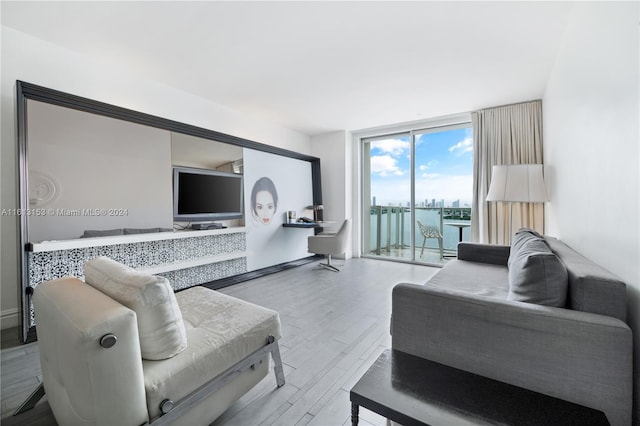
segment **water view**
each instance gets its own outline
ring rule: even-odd
[[[362,210],[370,212],[364,217],[363,242],[363,255],[382,256],[427,263],[443,263],[447,258],[455,257],[458,241],[470,241],[473,158],[472,130],[469,123],[446,126],[366,139],[363,141],[364,175],[363,193],[365,202]]]

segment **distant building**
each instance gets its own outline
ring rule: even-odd
[[[377,197],[373,196],[372,201],[372,206],[376,206],[377,205],[376,202],[376,198]]]

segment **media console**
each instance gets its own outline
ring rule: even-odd
[[[107,256],[137,270],[166,277],[176,291],[182,289],[247,272],[246,253],[246,227],[233,227],[223,229],[179,231],[124,235],[45,242],[29,244],[28,259],[29,287],[35,288],[39,283],[65,276],[84,277],[84,262],[98,256]],[[32,307],[31,309],[31,326],[35,325]]]

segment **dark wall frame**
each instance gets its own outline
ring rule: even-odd
[[[117,106],[17,80],[16,83],[17,103],[18,181],[19,207],[25,213],[29,207],[28,200],[28,134],[27,100],[32,100],[126,121],[151,127],[242,147],[300,160],[311,162],[313,205],[322,205],[321,171],[319,158],[207,129]],[[20,215],[19,245],[20,255],[20,282],[22,329],[22,341],[28,341],[30,300],[33,290],[28,284],[28,270],[27,253],[30,249],[28,238],[28,215]]]

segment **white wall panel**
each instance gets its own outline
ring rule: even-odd
[[[640,9],[637,2],[584,2],[575,5],[543,98],[545,176],[549,190],[550,202],[546,204],[546,233],[560,238],[584,255],[621,277],[628,284],[629,310],[629,324],[634,330],[636,352],[640,347],[640,245],[639,106],[639,41],[638,22]],[[635,420],[640,419],[640,388],[638,377],[640,369],[640,356],[636,355],[634,372],[636,381]]]
[[[250,271],[311,256],[307,251],[307,237],[314,234],[313,229],[286,228],[281,225],[285,222],[285,213],[289,210],[296,211],[296,216],[311,215],[311,211],[304,208],[313,204],[311,166],[310,162],[244,148],[245,222],[247,233],[247,269]],[[277,202],[274,210],[268,221],[262,219],[256,214],[255,205],[252,201],[252,188],[261,178],[267,178],[275,185]]]

